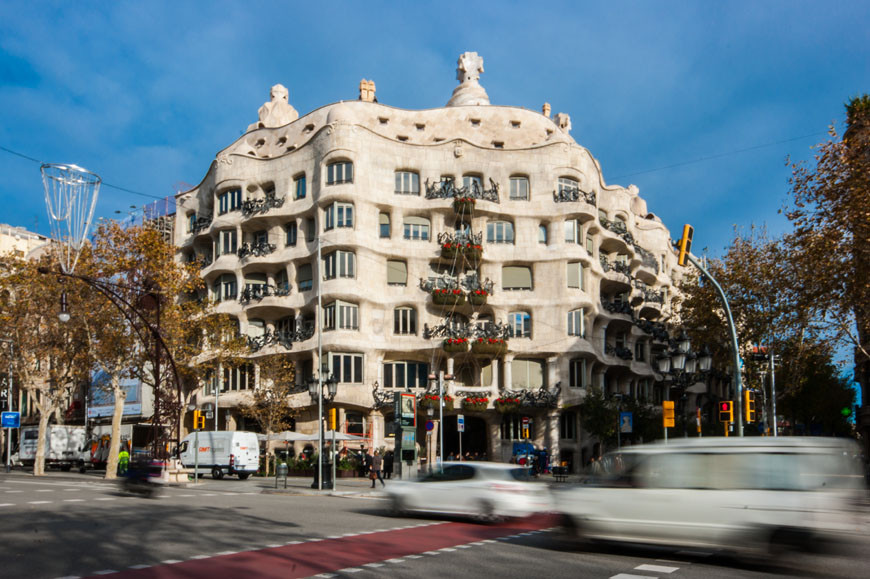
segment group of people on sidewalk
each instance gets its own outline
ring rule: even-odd
[[[364,457],[364,473],[369,477],[372,482],[371,488],[376,488],[376,481],[380,481],[383,487],[385,485],[383,473],[386,473],[386,479],[391,478],[394,462],[394,453],[390,450],[381,455],[380,450],[374,450],[374,453],[370,448]]]

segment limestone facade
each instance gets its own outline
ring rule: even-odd
[[[179,259],[202,261],[202,274],[220,311],[237,316],[241,332],[251,337],[256,356],[283,352],[297,362],[300,391],[290,402],[299,409],[297,431],[316,432],[317,418],[303,382],[319,368],[317,320],[322,313],[322,361],[339,377],[336,405],[342,430],[363,433],[374,446],[391,446],[392,393],[408,389],[420,396],[438,387],[427,376],[444,372],[446,393],[454,398],[454,409],[444,411],[445,455],[459,450],[455,414],[467,417],[462,449],[507,461],[527,422],[531,441],[577,469],[591,454],[593,442],[582,429],[577,408],[591,385],[654,402],[657,396],[651,359],[666,345],[659,341],[675,292],[673,282],[680,274],[665,226],[649,212],[636,187],[606,185],[597,160],[570,136],[570,118],[516,107],[461,103],[468,94],[486,95],[477,82],[484,63],[474,52],[460,58],[459,86],[447,108],[405,111],[376,102],[373,82],[360,83],[361,100],[329,104],[279,127],[257,126],[219,153],[199,186],[179,194],[175,236]],[[255,385],[255,371],[225,372],[218,413],[221,428],[249,428],[236,409]],[[489,346],[459,353],[463,343],[445,347],[447,337],[485,340]],[[517,412],[503,414],[494,407],[498,397],[521,398]],[[462,410],[464,397],[488,398],[484,411]],[[205,385],[197,397],[201,405],[215,403],[213,385]],[[424,448],[426,410],[419,411],[418,443]],[[443,247],[451,242],[470,243],[481,249]],[[318,313],[318,289],[324,308]],[[474,203],[455,202],[473,196]]]

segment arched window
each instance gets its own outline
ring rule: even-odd
[[[391,238],[391,225],[390,214],[385,212],[379,213],[379,234],[380,238]]]
[[[579,181],[573,178],[569,177],[560,177],[558,180],[558,189],[559,193],[567,193],[579,190]]]
[[[510,185],[509,198],[512,200],[529,200],[529,181],[527,177],[523,176],[512,176],[510,179]]]
[[[506,243],[510,244],[514,243],[514,231],[513,224],[508,221],[492,221],[487,224],[487,242],[492,243]]]

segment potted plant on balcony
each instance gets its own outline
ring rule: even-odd
[[[468,412],[482,412],[486,410],[490,400],[486,397],[465,397],[463,400],[463,409]]]
[[[468,338],[447,338],[443,341],[442,346],[443,350],[447,353],[464,353],[468,351]]]
[[[493,356],[494,357],[504,355],[507,351],[507,344],[505,340],[501,338],[486,338],[480,337],[472,342],[472,352],[479,355]]]
[[[454,198],[453,203],[453,208],[456,213],[461,214],[470,214],[476,204],[476,200],[472,197],[465,196],[463,197],[458,197]]]
[[[460,246],[460,251],[461,257],[465,260],[468,265],[475,266],[478,264],[482,257],[482,252],[483,250],[481,245],[472,243],[465,243]]]
[[[474,306],[481,306],[486,304],[488,296],[488,292],[484,289],[476,289],[469,292],[467,296],[468,303]]]
[[[504,414],[517,412],[522,404],[520,398],[514,397],[498,397],[494,403],[495,409],[499,412]]]
[[[438,407],[439,396],[437,395],[425,394],[420,402],[420,407],[426,409],[430,408],[437,409]],[[443,409],[446,411],[452,411],[454,408],[454,397],[445,394],[444,399],[444,405]]]
[[[465,301],[465,297],[462,291],[458,289],[435,289],[432,291],[433,303],[439,305],[446,305],[450,306],[463,304]]]

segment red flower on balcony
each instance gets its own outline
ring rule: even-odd
[[[445,340],[445,344],[450,345],[456,345],[465,344],[469,343],[467,338],[446,338]]]

